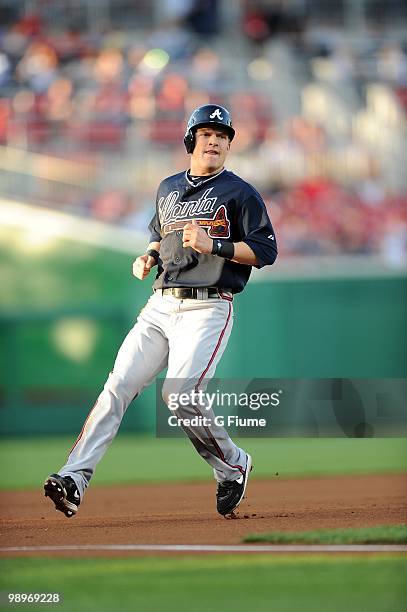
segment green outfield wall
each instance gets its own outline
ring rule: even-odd
[[[117,350],[151,292],[151,280],[140,282],[131,275],[133,258],[144,249],[147,238],[131,231],[35,207],[0,202],[0,217],[8,205],[11,209],[0,224],[0,426],[3,435],[24,435],[78,432],[112,368]],[[278,259],[276,265],[253,276],[244,292],[235,298],[234,330],[217,372],[217,377],[238,379],[267,378],[405,378],[407,370],[407,279],[401,270],[390,269],[385,262],[363,257],[337,257],[328,265],[326,258]],[[131,405],[123,421],[122,429],[147,432],[155,428],[156,389],[152,385]]]
[[[250,283],[243,294],[235,298],[235,316],[233,333],[216,375],[231,378],[331,377],[370,378],[404,378],[407,372],[407,280],[403,278],[362,278],[327,280],[273,280],[271,275],[269,281]],[[116,292],[114,280],[117,269],[128,269],[128,258],[122,258],[116,270],[107,270],[97,289],[93,282],[91,299],[74,301],[75,291],[68,302],[32,308],[29,304],[3,308],[0,315],[0,402],[1,430],[4,435],[26,435],[50,433],[76,433],[96,399],[113,364],[118,347],[149,294],[149,284],[135,282],[129,277]],[[123,421],[122,429],[132,431],[152,431],[155,423],[155,386],[142,394],[130,407]],[[80,295],[87,276],[81,272],[75,280]]]

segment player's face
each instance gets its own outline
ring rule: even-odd
[[[191,157],[191,174],[201,176],[215,173],[223,167],[226,156],[230,148],[230,141],[227,132],[221,128],[204,127],[196,129],[195,138],[195,147]]]

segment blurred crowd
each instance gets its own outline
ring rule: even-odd
[[[0,26],[0,146],[27,150],[34,154],[86,163],[92,168],[99,167],[104,180],[79,187],[74,177],[65,176],[62,186],[30,182],[31,196],[41,204],[140,229],[144,227],[154,207],[154,191],[160,179],[188,165],[182,143],[186,119],[194,108],[209,101],[230,107],[237,134],[228,165],[263,192],[279,237],[282,254],[386,253],[394,262],[405,256],[407,248],[407,205],[405,170],[405,111],[407,107],[407,39],[382,35],[376,30],[375,35],[351,41],[343,28],[324,23],[308,23],[278,3],[243,1],[238,31],[224,26],[218,0],[162,2],[161,21],[142,31],[108,25],[95,31],[77,23],[54,25],[39,12],[22,11]],[[11,195],[20,196],[21,170],[16,171],[17,181],[6,183],[2,167],[0,179]]]

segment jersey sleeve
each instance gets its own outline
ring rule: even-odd
[[[239,213],[239,223],[242,240],[253,250],[259,264],[253,267],[261,268],[267,265],[272,265],[276,259],[278,251],[275,233],[270,220],[264,203],[260,195],[253,189],[242,202]]]
[[[161,182],[157,191],[155,209],[155,213],[149,224],[148,228],[150,232],[150,238],[149,242],[160,242],[162,238],[161,231],[161,226],[158,211],[158,202],[161,194],[161,190],[163,185],[163,182]]]
[[[156,212],[150,222],[148,228],[150,232],[150,237],[149,242],[160,242],[162,237],[161,234],[161,230],[160,223],[158,217],[157,212]]]

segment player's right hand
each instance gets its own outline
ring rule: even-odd
[[[142,255],[137,258],[133,263],[132,270],[135,277],[141,280],[143,280],[147,277],[150,272],[151,268],[157,263],[154,257],[147,255]]]

